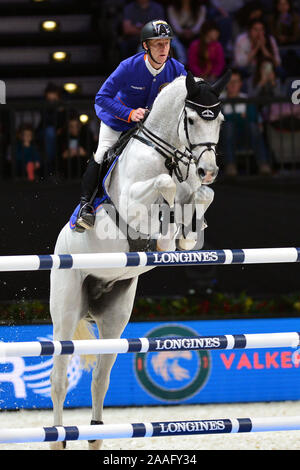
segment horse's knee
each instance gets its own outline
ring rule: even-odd
[[[195,195],[195,202],[199,204],[204,204],[209,205],[213,202],[214,196],[214,192],[210,187],[203,185],[201,185],[197,190],[197,191]]]
[[[169,205],[171,208],[174,204],[174,203],[176,192],[176,185],[172,178],[169,175],[165,174],[161,174],[156,178],[154,186],[157,191],[162,195]]]

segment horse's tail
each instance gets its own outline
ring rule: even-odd
[[[89,340],[96,339],[91,323],[85,319],[81,319],[78,324],[75,332],[73,338],[75,340]],[[94,367],[96,360],[96,356],[94,355],[82,355],[81,358],[81,365],[83,369],[88,370],[89,370]]]

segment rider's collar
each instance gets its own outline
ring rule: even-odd
[[[166,62],[158,69],[156,69],[150,64],[147,53],[145,56],[145,64],[150,73],[154,76],[158,75],[164,68],[166,63]]]

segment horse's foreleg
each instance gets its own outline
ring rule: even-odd
[[[194,216],[193,214],[194,224],[193,222],[191,228],[189,231],[186,229],[183,236],[179,239],[178,245],[179,249],[184,250],[190,250],[194,249],[197,243],[197,249],[201,249],[203,245],[204,241],[204,237],[203,232],[207,225],[204,219],[204,215],[210,205],[213,201],[214,197],[214,191],[210,188],[202,184],[193,195],[191,199],[193,206]]]
[[[146,208],[152,205],[162,197],[169,209],[173,209],[174,205],[176,192],[176,184],[168,174],[161,174],[158,176],[142,182],[137,182],[132,185],[129,195],[128,208],[128,223],[134,221],[133,214],[138,214],[138,218],[142,208]],[[174,220],[164,221],[164,229],[163,233],[159,233],[157,241],[157,250],[162,251],[171,251],[175,250],[175,240],[177,232],[177,227]],[[155,229],[158,219],[150,229],[151,234]]]
[[[112,290],[102,296],[98,311],[93,310],[92,315],[95,319],[99,332],[100,339],[119,338],[128,322],[130,317],[134,301],[137,283],[137,278],[116,282]],[[97,357],[97,363],[93,372],[92,385],[92,400],[93,404],[92,413],[92,420],[93,424],[102,423],[103,404],[106,393],[108,389],[110,377],[110,373],[117,356],[117,354],[105,354]],[[89,450],[99,450],[102,444],[102,440],[89,441]]]
[[[162,224],[164,224],[164,230],[161,231],[157,240],[157,251],[175,251],[176,247],[176,241],[175,241],[178,230],[178,228],[175,222],[173,210],[174,206],[176,191],[176,185],[170,176],[165,174],[162,174],[157,177],[155,182],[155,186],[166,202],[170,210],[169,215],[167,221],[162,220]]]

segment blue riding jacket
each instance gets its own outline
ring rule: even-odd
[[[168,59],[162,71],[155,76],[152,75],[145,63],[146,56],[144,52],[141,52],[124,60],[108,78],[104,83],[98,92],[95,99],[95,111],[100,120],[113,129],[117,131],[125,131],[133,127],[137,123],[131,121],[131,115],[134,110],[138,108],[146,108],[150,109],[156,97],[163,86],[171,82],[177,77],[181,75],[187,75],[184,66],[175,59]]]

